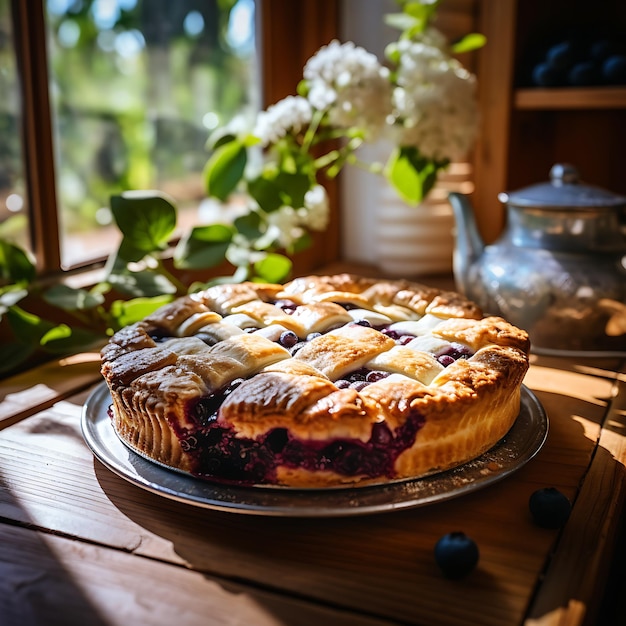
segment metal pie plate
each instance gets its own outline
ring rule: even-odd
[[[90,395],[83,408],[81,423],[84,439],[96,458],[110,470],[132,484],[163,497],[200,507],[243,514],[300,517],[335,517],[360,515],[413,508],[441,502],[473,492],[503,479],[522,467],[537,454],[545,442],[548,431],[548,419],[541,403],[527,387],[522,386],[520,413],[508,434],[490,450],[476,459],[456,468],[417,479],[411,479],[370,486],[323,489],[309,489],[248,487],[221,485],[173,470],[138,454],[123,444],[113,429],[108,411],[111,404],[111,398],[106,384],[102,383]]]

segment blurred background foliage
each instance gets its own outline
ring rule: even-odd
[[[258,109],[260,92],[256,60],[253,0],[45,0],[52,117],[55,135],[57,194],[65,240],[64,259],[66,266],[80,261],[81,250],[93,255],[92,241],[113,222],[108,204],[110,196],[125,190],[155,188],[170,194],[181,208],[197,208],[203,197],[202,170],[209,156],[206,141],[211,131],[240,115],[252,117]],[[10,221],[25,222],[27,199],[21,204],[24,210],[10,210],[2,200],[11,194],[24,195],[19,128],[18,77],[10,42],[10,0],[0,0],[0,90],[11,95],[12,104],[0,105],[0,236],[13,238],[18,230]]]

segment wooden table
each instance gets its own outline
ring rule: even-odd
[[[549,416],[550,428],[546,444],[534,459],[506,479],[461,498],[408,510],[355,517],[302,519],[224,513],[170,500],[144,490],[115,475],[96,460],[80,434],[81,409],[92,388],[100,382],[98,354],[85,354],[48,364],[0,383],[0,624],[162,625],[229,624],[257,625],[382,624],[464,625],[535,625],[623,624],[615,611],[609,617],[602,602],[620,596],[619,578],[611,578],[611,557],[618,537],[625,490],[626,432],[626,370],[624,361],[534,357],[525,384],[536,394]],[[433,560],[433,548],[440,535],[460,529],[476,540],[480,550],[480,565],[464,580],[444,579]],[[562,530],[545,530],[532,523],[527,499],[535,489],[554,485],[574,501],[572,515]],[[618,611],[619,602],[608,605]]]

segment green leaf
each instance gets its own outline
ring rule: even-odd
[[[120,195],[111,196],[111,207],[114,218],[118,227],[124,236],[120,249],[121,256],[128,260],[137,260],[138,254],[143,253],[140,258],[148,254],[165,248],[176,227],[177,213],[176,209],[172,202],[158,191],[147,191],[143,192],[126,192]]]
[[[231,142],[236,140],[237,136],[231,132],[226,128],[222,128],[215,131],[211,136],[208,143],[210,148],[214,150]]]
[[[402,9],[402,13],[388,14],[384,16],[384,22],[389,26],[401,30],[403,38],[412,38],[423,33],[434,17],[437,9],[438,1],[426,3],[421,1],[405,1],[401,3]]]
[[[76,289],[63,284],[59,284],[52,287],[45,291],[43,295],[44,300],[50,304],[67,311],[75,311],[95,308],[104,302],[104,297],[100,294],[82,289]]]
[[[11,342],[4,341],[0,343],[0,374],[11,372],[16,369],[19,365],[25,362],[30,356],[34,354],[37,348],[35,344],[29,343]]]
[[[254,270],[259,278],[269,283],[280,283],[288,277],[292,268],[292,264],[291,260],[283,255],[275,253],[268,253],[265,257],[254,264]]]
[[[405,14],[410,15],[419,20],[427,22],[434,17],[440,0],[436,0],[425,2],[422,0],[402,0],[402,9]]]
[[[283,200],[281,196],[280,188],[276,183],[265,176],[260,176],[255,179],[248,182],[248,191],[252,197],[265,212],[271,212],[279,209],[283,204]]]
[[[28,295],[28,290],[21,288],[17,289],[13,287],[10,287],[0,291],[0,320],[5,313],[6,313],[8,309],[16,304]]]
[[[135,245],[134,241],[124,236],[115,255],[116,260],[115,263],[120,263],[125,266],[129,263],[136,263],[144,259],[148,252],[143,249]],[[150,252],[155,252],[152,249]]]
[[[159,308],[172,301],[174,297],[167,295],[161,295],[156,297],[146,298],[137,298],[129,300],[117,300],[112,303],[109,313],[116,326],[115,330],[134,323],[143,319],[154,312]]]
[[[283,204],[295,208],[300,208],[304,206],[304,197],[306,193],[311,187],[311,181],[308,175],[299,172],[293,173],[281,171],[276,177],[276,184],[280,190],[283,197]]]
[[[296,90],[297,95],[301,96],[306,98],[309,92],[309,82],[304,79],[303,79],[299,81],[297,85]]]
[[[456,54],[464,53],[479,49],[486,44],[486,38],[483,34],[477,33],[472,33],[463,37],[463,38],[451,45],[452,52]]]
[[[402,147],[392,153],[385,169],[385,175],[401,197],[410,204],[416,204],[422,201],[436,183],[439,170],[447,166],[449,162],[447,160],[441,161],[435,161],[426,158],[420,154],[416,147]]]
[[[78,349],[86,349],[102,343],[105,339],[104,335],[93,332],[82,328],[72,328],[65,324],[61,324],[50,328],[41,338],[40,342],[41,346],[46,352],[56,354],[66,354],[74,351]]]
[[[13,306],[7,310],[6,317],[13,332],[20,342],[29,345],[38,345],[41,339],[54,325],[50,322],[17,306]]]
[[[17,246],[4,240],[0,240],[0,279],[15,283],[23,284],[32,282],[35,278],[36,274],[36,268],[24,250]]]
[[[225,201],[241,180],[243,176],[247,160],[247,152],[240,141],[234,140],[217,148],[206,164],[203,173],[207,194],[220,200]]]
[[[73,328],[65,324],[59,324],[58,326],[54,326],[42,336],[39,343],[44,350],[52,354],[66,354],[76,351],[77,349],[84,350],[102,343],[107,338],[102,334],[97,333],[81,328]]]
[[[214,224],[210,225],[194,227],[177,245],[174,255],[175,264],[177,268],[186,269],[199,269],[213,267],[224,261],[226,253],[236,231],[233,227],[221,224]]]
[[[388,163],[386,171],[386,175],[389,181],[404,200],[410,203],[416,204],[423,199],[423,192],[422,179],[419,172],[419,164],[412,159],[410,153],[404,149],[396,149],[392,154]]]
[[[423,170],[421,174],[422,182],[422,196],[426,197],[437,181],[438,174],[439,168],[435,164],[431,163],[427,168]]]
[[[172,294],[176,293],[176,287],[163,275],[150,270],[136,272],[124,271],[117,273],[115,272],[109,273],[108,280],[117,291],[122,294],[134,297],[151,297],[166,294]]]
[[[260,229],[261,223],[261,219],[258,213],[252,212],[234,219],[234,225],[238,232],[250,240],[258,239],[263,234]]]
[[[289,254],[295,254],[311,247],[313,241],[310,233],[306,232],[291,244],[288,250]]]
[[[413,17],[409,15],[402,13],[394,13],[392,14],[388,14],[384,16],[383,20],[386,25],[401,31],[406,31],[413,27],[417,24],[417,20]]]

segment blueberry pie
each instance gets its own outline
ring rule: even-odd
[[[519,413],[521,384],[528,367],[528,334],[498,317],[484,317],[479,309],[464,297],[406,281],[382,281],[344,274],[298,278],[284,285],[250,283],[219,285],[176,300],[143,320],[116,333],[102,351],[102,372],[112,396],[111,417],[114,430],[129,447],[161,464],[217,482],[246,485],[278,485],[301,488],[380,483],[400,478],[417,477],[463,464],[493,446],[507,433]]]

